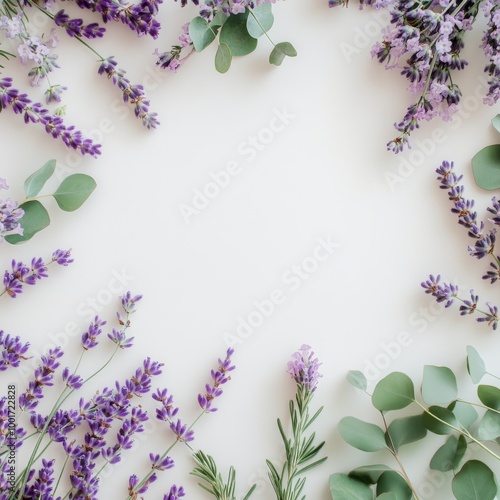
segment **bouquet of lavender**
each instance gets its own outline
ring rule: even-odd
[[[422,120],[428,121],[438,116],[446,121],[451,120],[459,105],[462,95],[460,88],[453,80],[454,72],[463,70],[469,64],[460,56],[465,45],[466,32],[472,30],[481,11],[488,21],[483,36],[481,46],[485,59],[485,72],[488,78],[488,91],[483,100],[486,105],[494,105],[500,97],[500,5],[498,1],[486,0],[360,0],[360,7],[371,5],[375,8],[391,8],[391,24],[382,30],[382,41],[376,43],[371,52],[388,69],[397,69],[409,82],[408,90],[417,99],[407,110],[402,120],[394,125],[399,135],[388,143],[388,149],[396,153],[401,152],[409,143],[409,138],[413,130],[417,128]],[[329,6],[347,5],[347,0],[329,0]]]

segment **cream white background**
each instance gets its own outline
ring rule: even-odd
[[[198,413],[196,397],[209,379],[209,371],[227,348],[223,334],[236,332],[239,316],[246,318],[276,288],[287,298],[253,334],[236,347],[236,370],[218,403],[219,411],[198,421],[194,446],[215,456],[223,472],[233,463],[237,470],[240,492],[258,480],[257,498],[274,498],[265,472],[265,459],[279,460],[283,454],[275,418],[288,422],[287,406],[295,387],[285,370],[292,353],[307,342],[321,359],[323,376],[313,403],[325,408],[316,425],[318,439],[324,440],[328,461],[310,474],[305,491],[310,499],[329,499],[328,476],[364,464],[391,460],[387,455],[371,456],[350,448],[339,436],[336,425],[344,415],[378,421],[367,396],[348,386],[344,376],[349,369],[366,370],[371,385],[394,369],[405,371],[419,384],[424,364],[447,365],[457,371],[462,387],[469,387],[465,369],[465,346],[474,344],[494,372],[499,336],[470,318],[459,318],[457,308],[442,312],[419,286],[432,272],[479,292],[482,300],[496,300],[495,288],[479,279],[488,264],[471,259],[467,253],[468,237],[449,210],[448,198],[438,187],[435,170],[443,159],[454,160],[466,186],[466,196],[476,198],[481,217],[492,195],[474,186],[469,160],[478,149],[499,140],[488,122],[500,110],[477,104],[484,63],[478,46],[484,21],[466,39],[469,66],[457,79],[469,101],[459,122],[427,122],[413,136],[413,149],[396,156],[386,151],[384,144],[394,136],[393,123],[402,117],[411,100],[397,71],[388,72],[368,54],[381,28],[380,17],[371,9],[328,9],[326,1],[302,2],[291,0],[274,5],[276,20],[270,34],[274,41],[291,40],[300,55],[277,68],[266,64],[271,45],[263,38],[254,54],[235,60],[228,74],[220,75],[213,68],[214,47],[193,56],[176,75],[157,71],[152,51],[175,43],[181,26],[195,13],[176,4],[161,6],[162,33],[157,41],[136,37],[123,26],[110,26],[107,37],[94,45],[105,55],[115,55],[132,81],[145,83],[153,110],[158,112],[161,126],[149,132],[120,107],[118,90],[98,74],[94,55],[61,33],[59,81],[67,86],[67,120],[102,138],[103,154],[99,159],[77,158],[35,126],[26,126],[7,110],[0,121],[3,163],[1,174],[12,185],[9,195],[21,200],[23,180],[48,159],[56,158],[60,175],[83,171],[96,179],[98,187],[87,203],[74,214],[61,213],[51,200],[47,201],[53,224],[24,246],[1,245],[0,256],[5,269],[11,260],[50,255],[55,248],[72,248],[75,261],[69,268],[51,268],[51,277],[15,300],[3,297],[0,304],[1,329],[30,340],[35,353],[47,347],[73,321],[82,332],[88,324],[88,300],[105,302],[99,314],[112,325],[117,302],[106,290],[116,272],[128,275],[126,288],[144,295],[130,331],[135,337],[135,348],[121,353],[113,367],[103,373],[96,388],[126,378],[146,355],[165,363],[164,372],[153,384],[168,387],[181,409],[180,414],[188,424]],[[127,475],[146,471],[149,451],[159,452],[171,440],[168,429],[158,425],[149,429],[134,452],[102,482],[101,498],[123,498]],[[402,450],[403,460],[424,498],[450,499],[449,486],[427,488],[431,481],[426,465],[442,439],[431,436],[428,441]],[[231,161],[236,161],[242,170],[203,211],[186,222],[179,209]],[[160,477],[149,498],[159,498],[171,483],[184,484],[188,499],[206,498],[188,473],[193,464],[187,450],[178,445],[171,453],[178,466]],[[283,279],[284,273],[313,255],[319,237],[340,245],[294,292]],[[278,109],[294,117],[250,162],[240,145],[266,128]],[[74,337],[66,348],[68,358],[79,350]],[[24,70],[14,69],[19,87],[25,84]],[[154,403],[146,397],[143,403],[153,414]],[[389,363],[384,346],[395,353]],[[395,347],[397,339],[406,338],[406,345]],[[5,386],[13,375],[1,375]]]

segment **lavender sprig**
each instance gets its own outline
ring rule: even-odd
[[[0,293],[0,297],[5,294],[12,298],[16,298],[18,294],[22,293],[24,285],[34,285],[43,278],[49,277],[47,267],[51,264],[56,263],[62,266],[66,266],[74,261],[70,258],[71,250],[59,250],[54,252],[50,261],[45,264],[41,258],[33,258],[29,266],[20,261],[12,260],[11,265],[11,270],[5,270],[3,281],[4,288]]]
[[[173,396],[168,394],[167,389],[159,389],[152,395],[153,399],[162,404],[156,411],[156,416],[158,420],[166,422],[175,437],[173,443],[161,454],[150,453],[151,469],[140,481],[136,475],[130,476],[128,484],[128,500],[134,500],[147,491],[149,487],[157,478],[156,472],[173,467],[175,462],[168,455],[177,443],[182,442],[191,450],[189,443],[194,440],[194,432],[192,428],[204,414],[216,411],[212,404],[214,400],[222,394],[221,386],[225,384],[231,379],[230,374],[236,367],[231,363],[234,349],[228,348],[224,359],[219,358],[217,368],[211,371],[212,383],[205,386],[205,392],[198,395],[198,402],[202,411],[194,421],[188,426],[179,418],[174,419],[180,410],[174,405]],[[161,465],[168,463],[168,467]]]
[[[310,405],[320,377],[319,369],[320,365],[318,358],[315,358],[310,346],[304,344],[293,356],[293,360],[288,363],[288,372],[295,381],[297,390],[295,400],[290,400],[289,407],[292,429],[292,437],[287,437],[281,419],[277,420],[278,428],[284,444],[286,459],[279,471],[270,460],[266,460],[269,471],[268,475],[278,500],[294,500],[298,497],[304,486],[306,478],[299,478],[305,469],[310,469],[319,465],[325,461],[327,456],[308,464],[320,451],[325,443],[314,445],[315,432],[307,438],[305,434],[306,430],[312,424],[322,411],[323,407],[318,409],[311,418],[309,412]]]

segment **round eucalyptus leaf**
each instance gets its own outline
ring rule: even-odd
[[[24,184],[24,188],[25,194],[27,198],[31,198],[37,195],[40,191],[46,182],[53,174],[55,170],[56,164],[56,160],[49,160],[39,169],[32,174],[25,180]]]
[[[366,452],[373,452],[378,451],[387,447],[386,445],[384,432],[381,428],[374,424],[368,423],[354,417],[349,416],[342,418],[338,425],[340,434],[347,443],[356,448]]]
[[[432,458],[430,464],[430,469],[437,470],[444,472],[456,469],[464,455],[467,448],[467,443],[463,435],[458,438],[452,434],[447,440],[436,452]]]
[[[345,474],[337,473],[330,476],[329,483],[330,491],[333,499],[338,500],[373,500],[373,494],[369,486],[365,483],[359,480],[352,478]]]
[[[418,441],[426,437],[427,433],[427,429],[424,424],[423,419],[421,414],[412,416],[399,418],[392,421],[388,427],[388,430],[386,434],[386,443],[391,443],[396,452],[402,444],[403,445]]]
[[[24,211],[24,216],[18,221],[23,229],[23,235],[14,234],[5,236],[5,240],[9,243],[14,244],[22,243],[29,240],[38,232],[47,227],[50,223],[50,218],[48,213],[44,206],[37,200],[31,200],[19,205]]]
[[[229,17],[222,27],[220,32],[219,41],[226,44],[229,48],[233,56],[244,56],[254,51],[257,45],[257,40],[250,35],[247,30],[247,26],[248,10],[243,13],[230,15]]]
[[[498,189],[500,186],[500,144],[487,146],[476,153],[472,159],[472,168],[476,184],[483,189],[490,190]]]
[[[387,471],[392,470],[391,468],[383,464],[372,464],[374,465],[362,466],[357,468],[353,470],[349,473],[349,476],[354,478],[359,479],[369,484],[376,484],[382,474]]]
[[[76,210],[85,202],[96,187],[96,183],[93,178],[85,174],[72,174],[64,179],[56,191],[53,195],[58,205],[62,210],[70,212]]]
[[[423,421],[428,430],[436,434],[445,435],[454,432],[453,427],[457,427],[457,421],[455,416],[449,409],[436,406],[432,406],[427,409],[429,413],[425,412],[423,414]]]
[[[224,43],[220,43],[217,50],[215,58],[215,64],[216,70],[220,73],[226,73],[229,69],[231,65],[232,59],[231,51],[228,46]]]
[[[475,460],[470,460],[464,464],[462,468],[454,477],[452,481],[452,490],[457,500],[493,500],[497,494],[497,487],[495,481],[494,475],[490,468],[482,462]]]
[[[500,114],[497,114],[492,120],[492,124],[495,129],[499,132],[500,132]]]
[[[489,385],[479,385],[477,390],[478,396],[481,401],[484,405],[488,407],[496,410],[500,410],[500,390],[498,387]]]
[[[350,370],[347,375],[347,379],[349,383],[355,387],[364,391],[366,391],[367,387],[367,380],[365,376],[361,371],[355,370]]]
[[[475,348],[471,346],[467,346],[467,369],[472,381],[475,383],[478,383],[486,373],[485,363]]]
[[[467,403],[461,402],[455,402],[448,407],[453,413],[462,427],[467,429],[477,420],[478,416],[477,412],[473,406]]]
[[[398,473],[394,471],[389,471],[382,474],[378,480],[376,489],[377,497],[385,493],[393,493],[395,500],[412,500],[412,493],[410,488],[402,476]]]
[[[272,8],[271,3],[264,3],[250,10],[247,20],[247,30],[250,36],[254,38],[258,38],[270,30],[274,22],[274,17],[272,13]]]
[[[292,44],[288,42],[281,42],[276,44],[271,53],[269,57],[269,63],[279,66],[284,61],[285,56],[294,57],[298,54]]]
[[[194,48],[198,52],[200,52],[213,42],[212,41],[215,39],[216,34],[215,30],[211,28],[205,19],[199,16],[192,19],[189,25],[189,34],[193,43]]]
[[[372,397],[372,403],[377,410],[384,411],[396,410],[404,408],[414,401],[414,386],[412,380],[405,374],[401,372],[393,372],[388,375],[380,381],[379,381],[374,390]]]
[[[458,389],[455,376],[450,368],[430,365],[425,365],[421,389],[423,399],[428,404],[433,405],[446,404],[456,399],[458,394]]]
[[[480,440],[494,440],[500,437],[500,413],[489,410],[485,412],[477,430],[477,434]]]

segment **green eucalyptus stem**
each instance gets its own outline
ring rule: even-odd
[[[412,491],[412,496],[417,500],[419,500],[416,490],[413,485],[400,459],[393,442],[392,436],[390,435],[387,423],[384,412],[380,411],[385,429],[390,442],[390,446],[389,451],[393,456],[397,462],[400,468],[402,475],[411,491]]]
[[[480,407],[480,408],[488,410],[498,414],[500,414],[500,411],[482,404],[469,401],[459,398],[457,398],[456,401],[459,402],[473,406]]]
[[[446,421],[438,417],[432,413],[423,405],[418,402],[419,401],[413,400],[423,411],[436,420],[468,438],[469,439],[480,447],[485,451],[495,458],[495,459],[500,461],[500,456],[495,453],[480,441],[472,436],[468,431],[464,429],[460,429]]]

